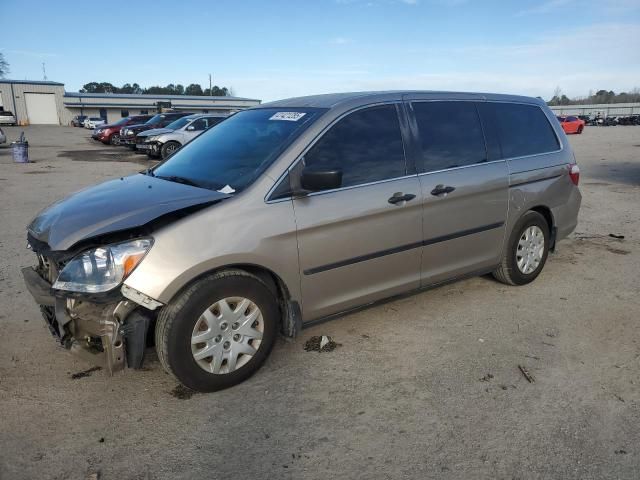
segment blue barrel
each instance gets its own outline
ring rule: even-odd
[[[29,163],[28,152],[28,142],[12,142],[11,146],[12,148],[12,153],[13,159],[15,163]]]

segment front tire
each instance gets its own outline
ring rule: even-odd
[[[492,274],[500,282],[510,285],[525,285],[535,280],[542,270],[547,259],[550,242],[550,230],[547,221],[540,213],[533,211],[528,211],[518,221],[511,232],[501,264]]]
[[[118,134],[114,134],[110,137],[110,141],[109,139],[111,145],[120,145],[120,135]]]
[[[169,157],[170,156],[181,147],[180,143],[173,141],[172,141],[165,143],[161,148],[161,156],[163,160]]]
[[[270,353],[277,335],[280,313],[277,301],[268,286],[257,277],[241,270],[226,270],[209,275],[195,282],[163,308],[158,318],[155,333],[156,348],[160,361],[164,368],[186,387],[203,392],[215,391],[233,386],[247,379],[261,367]]]

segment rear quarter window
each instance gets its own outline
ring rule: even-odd
[[[492,122],[495,126],[499,137],[503,158],[510,158],[547,153],[557,151],[560,147],[557,137],[547,117],[541,108],[535,105],[530,105],[510,103],[495,103],[489,102],[484,106],[483,122]]]

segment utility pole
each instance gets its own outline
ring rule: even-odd
[[[212,96],[212,74],[209,74],[210,93],[210,96]]]
[[[42,62],[43,79],[45,81],[47,81],[47,77],[46,73],[45,62]]]

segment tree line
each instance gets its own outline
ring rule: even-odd
[[[599,90],[596,92],[590,91],[588,97],[576,97],[571,99],[562,93],[561,89],[557,87],[552,98],[547,104],[551,106],[577,105],[600,104],[631,103],[640,102],[640,88],[636,87],[630,92],[621,92],[617,94],[613,91]]]
[[[186,87],[180,84],[169,84],[165,86],[151,86],[146,88],[142,87],[137,83],[125,83],[120,88],[108,82],[91,82],[84,85],[80,92],[83,93],[115,93],[149,95],[168,95],[223,96],[232,95],[232,88],[213,86],[211,89],[207,88],[203,89],[200,84],[189,84]]]

